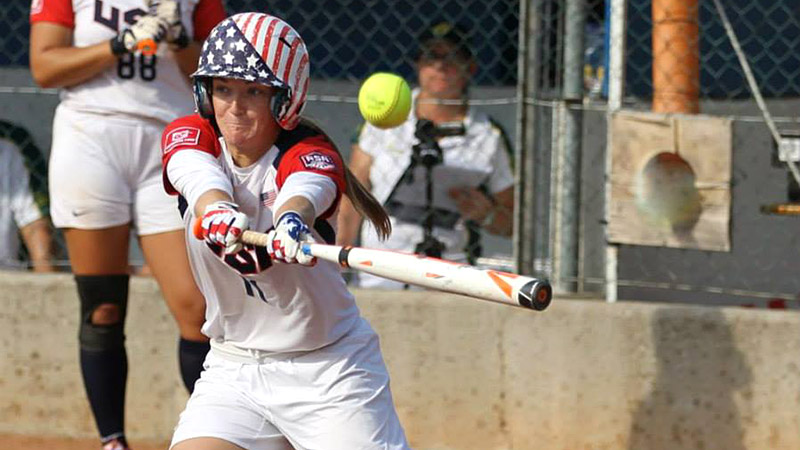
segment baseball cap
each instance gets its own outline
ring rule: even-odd
[[[469,46],[467,32],[462,26],[448,21],[438,21],[421,33],[418,40],[419,46],[415,59],[419,60],[422,57],[428,52],[434,44],[441,42],[445,42],[452,46],[459,56],[465,59],[472,59],[472,52]]]

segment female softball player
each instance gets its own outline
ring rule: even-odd
[[[299,251],[302,242],[315,241],[335,242],[337,205],[345,194],[385,237],[391,230],[388,217],[376,200],[351,176],[334,144],[322,131],[301,117],[309,82],[309,56],[300,35],[283,21],[262,13],[240,13],[216,25],[203,47],[198,69],[194,76],[197,114],[179,119],[168,126],[161,137],[166,191],[180,195],[188,235],[187,244],[193,274],[208,303],[203,331],[212,339],[204,370],[173,434],[172,449],[288,449],[292,448],[361,449],[398,449],[409,448],[392,402],[387,370],[383,361],[376,333],[362,317],[335,264],[316,260]],[[241,245],[240,236],[247,229],[270,232],[271,244],[266,248]]]
[[[200,47],[199,43],[225,15],[221,0],[34,0],[31,9],[30,63],[33,77],[40,86],[62,88],[61,101],[55,113],[49,173],[52,221],[63,230],[81,302],[80,343],[80,365],[88,397],[105,449],[127,449],[124,433],[124,403],[127,372],[124,326],[127,307],[129,234],[133,226],[148,264],[180,328],[179,352],[182,377],[190,391],[199,375],[208,346],[206,337],[199,331],[203,321],[204,302],[190,275],[177,202],[162,191],[160,171],[159,137],[166,123],[192,111],[188,75],[195,69]]]

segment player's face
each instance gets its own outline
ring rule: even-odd
[[[471,61],[460,55],[454,47],[446,42],[436,42],[424,50],[418,61],[418,80],[422,91],[434,98],[458,98],[462,96],[471,77],[473,69]]]
[[[270,109],[270,101],[274,93],[274,89],[262,84],[235,79],[221,78],[213,78],[212,99],[215,118],[226,143],[231,150],[246,153],[250,155],[261,154],[269,149],[280,132],[280,128],[273,116]]]

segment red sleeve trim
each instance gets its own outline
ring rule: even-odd
[[[202,151],[210,154],[216,158],[221,154],[221,149],[215,129],[210,122],[195,114],[177,119],[169,124],[162,133],[161,145],[162,153],[162,181],[166,192],[171,195],[177,195],[178,193],[168,180],[166,168],[169,161],[173,155],[179,151],[186,150]]]
[[[276,184],[279,190],[289,175],[298,172],[311,172],[326,176],[332,179],[337,187],[337,195],[330,208],[318,217],[325,219],[329,217],[336,211],[342,195],[346,189],[345,165],[340,155],[326,138],[322,136],[314,136],[302,140],[289,149],[283,156],[277,169]]]
[[[75,27],[72,0],[32,0],[30,15],[30,23],[49,22],[60,24],[72,29]]]
[[[200,0],[195,8],[193,15],[194,34],[193,38],[197,41],[202,41],[206,39],[214,27],[220,22],[227,17],[224,7],[221,0]]]

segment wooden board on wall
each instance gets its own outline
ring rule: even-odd
[[[730,251],[730,189],[732,158],[732,120],[725,118],[698,115],[686,116],[624,111],[612,116],[612,132],[610,146],[612,154],[610,207],[609,212],[609,241],[613,243],[722,251]],[[696,216],[689,226],[676,227],[667,221],[656,219],[641,209],[641,197],[637,198],[637,182],[641,182],[643,169],[659,153],[677,153],[693,170],[698,206]]]

